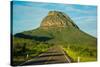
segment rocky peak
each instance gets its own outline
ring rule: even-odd
[[[45,28],[49,28],[47,27],[52,28],[56,28],[54,27],[58,28],[56,27],[62,28],[62,27],[66,28],[64,27],[68,28],[66,27],[71,28],[75,28],[79,29],[77,25],[74,23],[70,17],[62,12],[56,11],[50,11],[48,14],[43,20],[40,26],[40,27]]]

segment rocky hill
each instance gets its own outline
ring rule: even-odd
[[[45,17],[41,23],[41,27],[44,28],[56,28],[54,27],[59,28],[57,27],[62,28],[75,28],[79,29],[77,25],[75,24],[71,18],[62,12],[56,11],[50,11],[46,17]]]

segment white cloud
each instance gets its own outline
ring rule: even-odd
[[[84,9],[79,9],[74,7],[74,5],[72,6],[69,5],[69,6],[64,9],[64,10],[73,12],[77,13],[75,12],[79,13],[86,14],[96,14],[97,11],[95,10],[90,10],[86,9],[88,10]],[[89,8],[89,6],[84,7],[87,8]]]
[[[74,17],[73,16],[74,20],[83,21],[90,21],[88,22],[93,21],[97,21],[97,17],[95,16],[80,16],[78,17]]]

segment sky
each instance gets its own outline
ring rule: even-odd
[[[12,7],[13,9],[12,8],[13,13],[12,15],[13,19],[11,20],[13,20],[12,24],[13,24],[12,26],[13,30],[12,34],[14,34],[25,31],[35,29],[39,27],[41,23],[41,22],[46,15],[47,17],[47,15],[49,11],[59,11],[63,12],[67,15],[73,20],[75,24],[77,24],[80,29],[85,32],[95,37],[97,37],[97,6],[82,5],[70,4],[53,3],[50,3],[36,2],[20,1],[13,1]]]

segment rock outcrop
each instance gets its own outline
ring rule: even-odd
[[[70,17],[62,12],[56,11],[50,11],[48,14],[43,20],[40,26],[40,27],[45,28],[49,28],[47,27],[52,28],[59,28],[57,27],[62,28],[75,28],[79,29],[79,27],[74,23]]]

